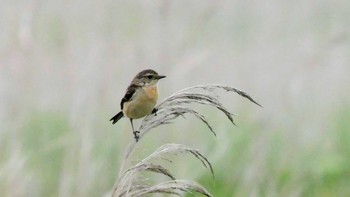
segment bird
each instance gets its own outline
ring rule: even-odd
[[[130,119],[131,127],[132,125],[132,130],[134,135],[134,139],[138,142],[139,138],[139,131],[135,131],[133,123],[133,119],[139,119],[151,114],[156,114],[158,109],[155,108],[158,98],[158,81],[167,76],[160,75],[155,71],[151,69],[146,69],[138,73],[133,79],[131,83],[126,90],[126,92],[120,103],[121,111],[111,118],[112,124],[116,123],[124,116]]]

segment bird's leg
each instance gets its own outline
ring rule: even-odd
[[[157,112],[159,110],[156,108],[154,108],[151,113],[151,114],[155,114],[155,116],[157,116]]]
[[[134,136],[134,137],[137,143],[139,139],[139,134],[140,132],[139,131],[135,131],[133,124],[133,120],[131,118],[130,120],[131,124]]]

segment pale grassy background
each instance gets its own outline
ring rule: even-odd
[[[172,170],[179,179],[193,179],[203,184],[216,196],[350,196],[350,36],[350,1],[341,0],[331,1],[275,1],[208,1],[163,0],[149,1],[84,0],[67,1],[11,0],[0,0],[0,196],[102,196],[108,194],[116,178],[125,147],[132,138],[129,122],[125,119],[112,126],[108,121],[119,109],[119,101],[132,77],[139,71],[146,68],[152,68],[169,77],[160,82],[161,99],[182,88],[198,84],[217,83],[229,85],[246,91],[265,107],[261,109],[233,94],[220,94],[226,106],[238,115],[235,119],[239,126],[234,128],[218,111],[207,108],[201,109],[210,119],[218,135],[216,139],[200,122],[189,117],[172,125],[161,127],[150,133],[139,145],[139,154],[134,155],[134,161],[153,151],[157,146],[169,142],[182,143],[202,151],[212,163],[216,174],[215,185],[208,171],[202,168],[199,162],[189,157],[177,157]]]

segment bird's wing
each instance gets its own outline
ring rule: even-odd
[[[126,102],[131,101],[133,96],[135,92],[138,87],[138,86],[131,84],[133,85],[131,85],[128,87],[126,92],[120,103],[121,109],[123,109],[123,104]]]

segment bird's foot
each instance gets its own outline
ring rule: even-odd
[[[155,114],[156,117],[157,115],[157,113],[158,109],[156,108],[154,108],[151,113],[154,114]]]
[[[140,131],[134,131],[133,134],[134,134],[134,138],[136,141],[137,143],[140,137],[139,135]]]

